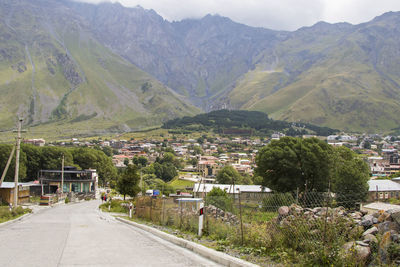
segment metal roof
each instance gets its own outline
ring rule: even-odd
[[[201,184],[196,183],[194,186],[193,192],[204,192],[208,193],[209,192],[215,187],[219,188],[226,191],[228,193],[233,193],[233,189],[234,190],[236,194],[238,192],[237,188],[238,189],[242,192],[272,192],[270,188],[264,187],[264,190],[262,190],[262,186],[258,185],[234,185],[234,189],[232,185],[228,184],[210,184],[206,183],[206,184],[201,183]]]
[[[2,182],[2,185],[1,183],[0,188],[14,188],[15,183],[13,182]],[[32,183],[32,182],[25,183],[21,183],[21,182],[17,184],[20,186],[26,186],[37,185]]]
[[[383,191],[400,191],[400,184],[390,180],[369,180],[368,182],[369,186],[369,190],[370,192]]]

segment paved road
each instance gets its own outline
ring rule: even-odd
[[[107,214],[98,211],[99,200],[76,204],[64,205],[44,210],[18,222],[0,228],[0,267],[31,266],[146,266],[220,266],[187,250],[170,243],[139,229],[120,223]]]

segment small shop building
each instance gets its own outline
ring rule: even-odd
[[[7,204],[12,203],[13,203],[14,200],[15,184],[14,182],[2,182],[0,186],[0,202],[7,203]],[[28,184],[22,183],[18,183],[18,204],[21,204],[29,202],[30,193],[30,189]]]
[[[61,193],[61,187],[63,183],[62,192],[67,193],[73,192],[76,193],[95,193],[98,185],[98,176],[95,169],[91,169],[83,170],[79,170],[75,167],[66,166],[62,172],[62,170],[41,170],[39,173],[39,180],[42,187],[42,194],[48,194]]]

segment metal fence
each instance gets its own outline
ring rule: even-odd
[[[203,235],[215,240],[224,240],[228,243],[234,245],[252,247],[264,252],[279,247],[289,248],[297,253],[320,254],[315,257],[337,257],[338,248],[348,241],[357,239],[364,230],[359,223],[363,215],[359,210],[360,205],[366,196],[357,193],[345,194],[338,194],[314,192],[302,193],[295,192],[291,193],[273,193],[244,198],[242,194],[213,197],[207,196],[200,200],[183,200],[167,198],[137,197],[136,202],[136,209],[135,216],[162,225],[198,234],[200,201],[204,203]]]

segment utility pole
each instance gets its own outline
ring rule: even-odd
[[[64,176],[64,153],[62,156],[62,163],[61,178],[61,196],[63,196],[63,192]]]
[[[20,150],[21,134],[21,130],[23,118],[19,118],[17,132],[17,138],[16,157],[15,175],[14,180],[15,185],[14,192],[14,208],[17,207],[18,203],[18,185],[19,167]]]

